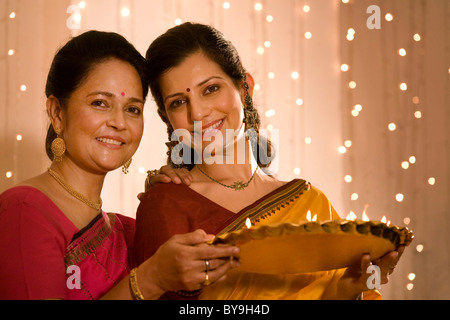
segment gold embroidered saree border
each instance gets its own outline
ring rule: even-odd
[[[101,219],[90,229],[85,232],[91,233],[95,227],[98,231],[93,233],[93,235],[86,235],[84,234],[69,244],[70,245],[66,248],[65,261],[65,265],[68,266],[77,264],[94,252],[100,247],[105,239],[109,236],[112,231],[113,226],[115,225],[116,217],[113,213],[107,213],[108,219],[109,220]]]
[[[248,217],[252,222],[252,223],[257,222],[262,219],[275,213],[288,205],[306,191],[310,189],[310,183],[304,180],[299,180],[264,200],[260,203],[241,214],[241,215],[230,224],[219,232],[217,236],[238,230],[244,227]]]

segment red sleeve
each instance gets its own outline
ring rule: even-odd
[[[128,260],[130,268],[134,268],[135,266],[134,247],[135,225],[135,219],[134,219],[130,217],[119,214],[115,214],[119,219],[120,220],[123,227],[125,240],[126,242],[128,254]]]
[[[61,222],[61,217],[55,216],[48,210],[33,203],[15,201],[13,204],[6,204],[0,200],[0,299],[30,299],[65,298],[66,284],[64,257],[65,249],[68,243],[67,232]],[[69,225],[66,220],[65,224],[71,228],[69,235],[76,227]]]
[[[160,246],[174,235],[186,233],[192,231],[187,213],[189,209],[183,206],[184,202],[180,199],[181,195],[174,192],[168,192],[166,185],[161,184],[154,188],[150,189],[144,196],[137,210],[136,217],[136,229],[134,245],[136,264],[139,265],[154,254]]]

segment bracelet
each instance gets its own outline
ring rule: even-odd
[[[133,295],[136,300],[144,300],[144,298],[138,286],[137,279],[137,268],[135,268],[130,271],[130,284],[131,290]]]

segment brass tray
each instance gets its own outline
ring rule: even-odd
[[[245,272],[268,274],[291,274],[330,270],[346,267],[360,263],[362,254],[370,253],[372,260],[376,260],[387,253],[396,249],[402,245],[408,246],[412,241],[414,237],[413,233],[406,227],[399,227],[376,221],[342,220],[331,220],[320,222],[305,222],[300,224],[284,223],[247,228],[217,236],[213,241],[214,244],[222,243],[239,246],[241,250],[240,265],[239,269]]]

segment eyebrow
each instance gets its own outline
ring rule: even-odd
[[[103,91],[96,91],[87,95],[87,97],[97,95],[102,95],[106,96],[110,98],[114,97],[115,95],[109,92]],[[127,100],[130,102],[138,102],[144,104],[144,102],[143,100],[138,98],[131,97]]]
[[[217,79],[224,80],[222,77],[218,76],[212,76],[202,81],[195,86],[198,87],[199,87],[203,85],[213,79]],[[182,95],[185,93],[183,92],[179,92],[177,93],[171,94],[165,97],[164,99],[164,103],[169,99],[177,96]]]

